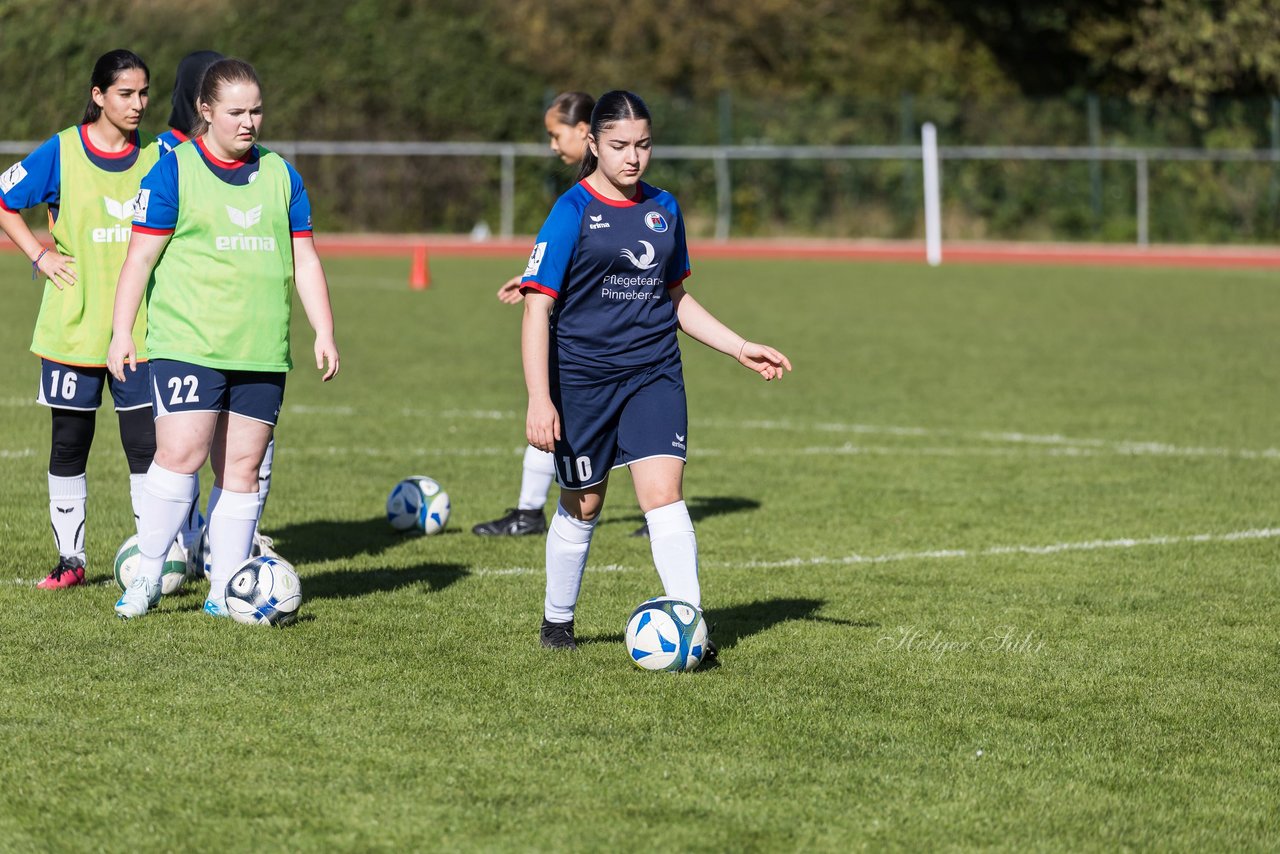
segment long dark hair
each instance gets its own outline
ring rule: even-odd
[[[225,57],[216,51],[203,50],[188,54],[180,61],[176,74],[174,87],[171,98],[172,109],[168,121],[168,126],[189,135],[196,120],[195,104],[201,80],[208,66]]]
[[[224,58],[210,64],[205,71],[200,81],[196,99],[196,115],[190,134],[192,138],[202,135],[208,130],[208,124],[199,109],[201,104],[211,106],[216,103],[223,88],[238,83],[250,83],[261,89],[261,84],[253,66],[242,60],[231,58]]]
[[[142,69],[149,83],[150,73],[146,64],[137,54],[125,49],[116,49],[102,55],[95,63],[91,77],[91,88],[89,100],[81,124],[95,123],[101,116],[102,110],[93,99],[91,91],[95,88],[104,94],[116,81],[122,72],[132,69]]]
[[[600,97],[591,113],[590,126],[590,134],[598,141],[603,132],[618,122],[625,120],[643,120],[651,123],[651,117],[647,107],[639,96],[629,91],[615,90],[606,93]],[[588,144],[576,179],[583,180],[594,172],[598,164],[598,159]]]
[[[568,91],[558,94],[548,107],[548,111],[554,111],[559,122],[571,127],[581,123],[586,123],[590,124],[595,103],[595,99],[589,94],[576,91]]]

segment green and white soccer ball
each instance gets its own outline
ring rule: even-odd
[[[708,629],[700,609],[685,601],[668,597],[658,597],[647,600],[634,610],[627,622],[625,637],[626,647],[631,660],[638,668],[654,671],[689,671],[698,667],[706,653],[708,637]]]
[[[187,572],[187,555],[179,542],[175,541],[170,547],[164,561],[161,578],[161,591],[163,595],[170,595],[177,591],[185,581]],[[120,547],[114,560],[114,579],[121,590],[126,589],[136,573],[141,556],[137,544],[138,537],[133,533]]]
[[[386,502],[387,519],[393,528],[400,531],[416,530],[427,535],[436,534],[443,530],[449,519],[451,508],[449,496],[437,481],[425,476],[413,476],[396,483]]]

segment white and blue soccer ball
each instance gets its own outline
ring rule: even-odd
[[[438,482],[426,476],[413,476],[397,482],[386,502],[387,519],[393,528],[400,531],[417,530],[428,535],[437,534],[446,527],[450,514],[450,498]]]
[[[232,576],[225,589],[225,599],[228,612],[236,621],[251,625],[285,625],[296,620],[302,599],[300,578],[286,561],[278,557],[260,556],[248,559]]]
[[[685,601],[668,597],[657,597],[648,600],[635,609],[628,620],[625,635],[626,648],[632,662],[642,669],[654,671],[689,671],[698,667],[706,653],[708,638],[708,629],[700,609]]]
[[[162,595],[171,595],[179,589],[186,579],[187,563],[187,556],[180,543],[176,541],[171,544],[162,567],[161,584]],[[141,557],[137,542],[138,538],[137,534],[133,534],[125,540],[119,549],[114,561],[114,579],[121,590],[126,589],[136,573]]]

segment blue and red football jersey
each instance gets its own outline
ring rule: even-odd
[[[676,199],[669,193],[641,182],[633,199],[626,201],[609,200],[598,195],[583,181],[560,196],[541,229],[522,280],[522,290],[540,292],[557,299],[551,317],[552,346],[560,383],[583,384],[618,379],[678,357],[677,322],[669,291],[691,274],[683,221]]]

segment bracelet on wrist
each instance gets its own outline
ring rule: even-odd
[[[38,265],[40,261],[50,250],[44,247],[41,251],[31,263],[32,267],[32,281],[36,280],[39,272]]]

